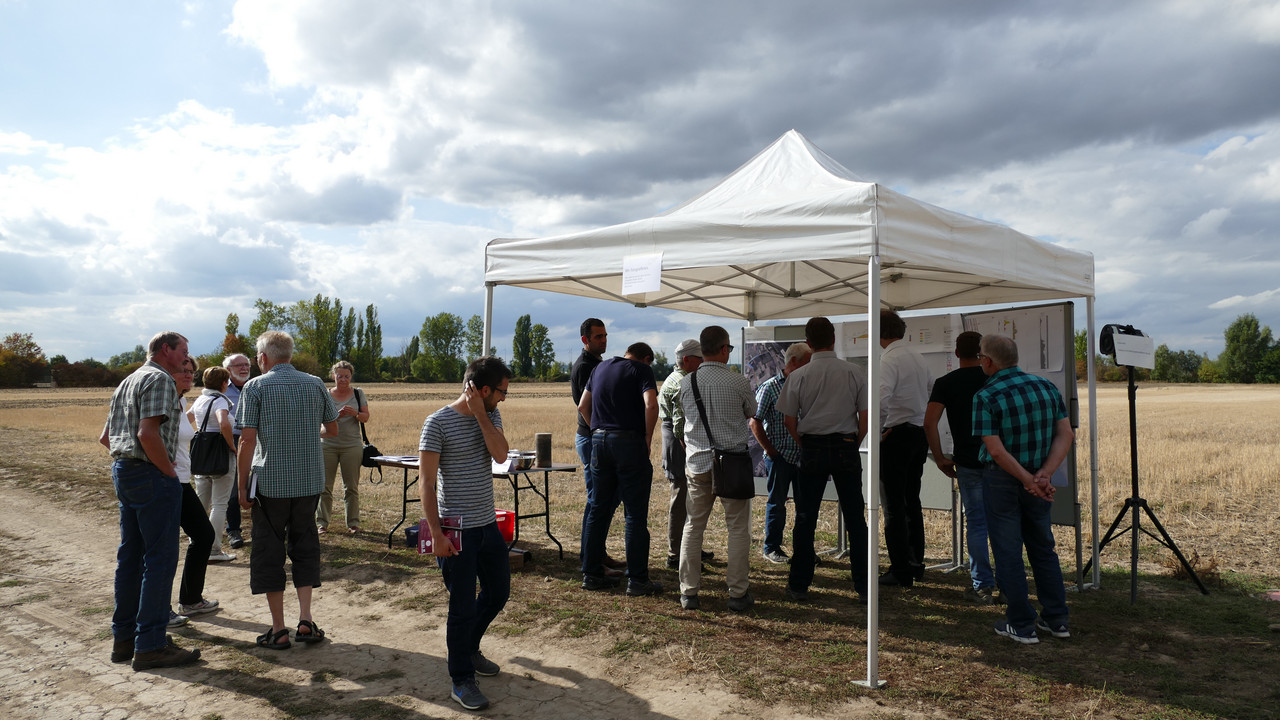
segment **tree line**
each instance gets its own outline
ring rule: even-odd
[[[257,374],[254,342],[260,334],[269,330],[289,331],[295,342],[294,367],[320,377],[327,377],[330,366],[340,359],[353,363],[355,380],[366,382],[460,382],[469,361],[484,354],[496,355],[495,347],[483,348],[483,319],[475,314],[465,321],[456,314],[444,312],[426,317],[418,333],[401,344],[396,355],[384,355],[383,332],[376,306],[370,303],[361,311],[344,305],[340,299],[318,294],[313,298],[282,304],[260,298],[254,304],[256,315],[243,335],[239,314],[227,314],[222,342],[204,355],[190,349],[202,368],[219,364],[229,354],[242,353],[250,357]],[[0,387],[26,387],[47,382],[66,387],[114,386],[146,360],[146,348],[139,344],[102,362],[89,357],[73,363],[61,354],[48,359],[31,333],[12,333],[0,342]],[[516,320],[510,366],[517,379],[544,381],[568,381],[569,363],[557,362],[548,328],[526,314]]]
[[[1273,339],[1271,329],[1261,324],[1254,314],[1242,314],[1224,330],[1224,350],[1215,358],[1190,350],[1172,350],[1165,344],[1158,345],[1154,353],[1154,369],[1138,369],[1135,374],[1136,379],[1173,383],[1280,383],[1280,341]],[[1099,381],[1127,381],[1127,369],[1108,357],[1097,355],[1095,359],[1095,369]],[[1078,378],[1086,378],[1087,341],[1085,331],[1076,332],[1075,353]]]

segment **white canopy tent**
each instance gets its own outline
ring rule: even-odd
[[[879,309],[913,310],[1077,298],[1086,298],[1094,552],[1094,585],[1098,584],[1097,543],[1097,453],[1094,375],[1094,268],[1092,255],[1063,248],[998,225],[932,206],[875,183],[862,181],[793,129],[706,192],[654,217],[588,231],[536,239],[493,239],[486,248],[485,348],[490,345],[493,287],[509,285],[738,319],[751,324],[760,320],[868,314],[870,337],[879,337]],[[878,483],[871,482],[868,507],[868,685],[878,686]],[[661,256],[661,287],[657,292],[622,295],[624,256]],[[871,437],[878,436],[879,396],[869,392]],[[868,478],[879,477],[879,443],[870,443]],[[872,353],[867,386],[879,387],[879,354]]]

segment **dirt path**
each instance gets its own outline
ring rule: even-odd
[[[96,512],[83,521],[71,508],[50,507],[48,500],[0,482],[0,639],[0,702],[6,718],[151,719],[187,718],[261,720],[289,717],[324,718],[450,718],[471,716],[450,699],[444,657],[443,602],[429,609],[401,609],[390,586],[384,600],[370,600],[370,593],[348,583],[327,584],[317,592],[316,615],[332,642],[278,652],[256,648],[252,641],[267,623],[265,603],[247,593],[247,553],[234,563],[210,566],[205,596],[221,600],[222,611],[200,617],[173,632],[182,645],[203,647],[202,663],[190,667],[137,673],[109,662],[114,554],[119,531]],[[500,676],[480,682],[493,704],[484,716],[518,718],[766,718],[782,720],[807,716],[784,708],[763,706],[726,692],[714,677],[678,676],[664,667],[661,653],[622,662],[605,660],[593,642],[530,634],[509,637],[496,634],[485,641],[485,653],[504,667]],[[823,716],[867,717],[878,708],[868,700],[825,711]],[[286,615],[296,614],[296,602],[286,597]]]

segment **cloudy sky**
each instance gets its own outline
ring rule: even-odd
[[[1098,322],[1131,322],[1170,347],[1218,354],[1225,326],[1246,311],[1280,330],[1280,15],[1275,2],[762,2],[734,0],[696,2],[365,0],[126,0],[0,0],[0,332],[31,332],[49,355],[106,359],[167,328],[187,333],[198,353],[217,347],[227,312],[238,312],[247,331],[257,297],[284,303],[323,294],[380,310],[386,354],[394,354],[430,313],[482,313],[483,246],[491,238],[555,234],[653,215],[713,184],[793,127],[853,172],[924,200],[1096,255]],[[526,312],[548,327],[562,359],[577,354],[577,322],[591,314],[607,320],[615,350],[638,338],[669,350],[708,318],[501,287],[495,294],[495,345],[507,356],[515,318]]]

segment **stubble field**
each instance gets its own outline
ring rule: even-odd
[[[1128,605],[1129,540],[1113,544],[1102,554],[1103,590],[1071,595],[1074,640],[1022,649],[990,633],[997,609],[966,606],[960,598],[966,573],[934,573],[913,591],[881,594],[881,672],[892,688],[881,696],[890,716],[937,707],[954,716],[1121,717],[1277,717],[1280,658],[1268,624],[1280,622],[1277,604],[1259,599],[1260,591],[1280,585],[1280,507],[1275,469],[1280,466],[1280,387],[1144,385],[1138,393],[1138,434],[1143,497],[1214,590],[1206,599],[1177,570],[1171,553],[1142,536],[1140,603]],[[638,658],[667,672],[718,676],[732,692],[759,701],[822,708],[866,693],[848,682],[865,677],[865,605],[856,604],[839,562],[824,562],[815,581],[813,603],[792,604],[784,596],[785,568],[759,559],[763,502],[754,502],[752,584],[759,606],[745,617],[723,611],[723,519],[713,512],[707,543],[718,554],[704,572],[702,613],[680,612],[675,595],[633,600],[614,594],[587,594],[576,589],[578,536],[583,497],[580,473],[552,476],[552,531],[565,546],[561,562],[536,521],[521,526],[521,545],[534,552],[534,565],[515,577],[512,602],[496,627],[501,633],[593,646],[605,663]],[[4,431],[6,480],[109,516],[112,500],[106,452],[95,442],[105,416],[109,390],[0,391],[0,426]],[[576,464],[573,409],[566,384],[515,384],[500,408],[510,446],[532,450],[534,433],[553,433],[553,461]],[[387,533],[401,518],[401,473],[388,469],[381,484],[370,484],[367,469],[361,477],[364,534],[326,539],[326,561],[368,582],[387,555]],[[433,385],[368,385],[371,440],[386,454],[415,454],[422,419],[457,396],[458,388]],[[1124,386],[1099,389],[1099,525],[1105,530],[1129,493],[1128,405]],[[656,479],[649,513],[654,577],[673,588],[675,574],[665,570],[666,488],[656,439],[652,451]],[[1087,399],[1083,387],[1078,453],[1085,548],[1091,541]],[[950,516],[926,512],[929,562],[950,560]],[[1067,528],[1055,528],[1066,575],[1073,572],[1075,539]],[[827,507],[818,533],[819,546],[835,545],[835,507]],[[611,553],[622,556],[619,512],[610,540]],[[510,507],[510,489],[495,484],[499,507]],[[340,489],[332,526],[342,528]]]

